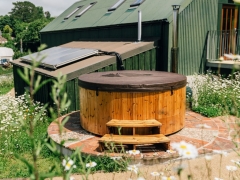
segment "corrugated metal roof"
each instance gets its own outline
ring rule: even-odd
[[[97,3],[79,18],[75,18],[76,13],[77,14],[91,3],[96,0],[82,0],[84,1],[79,1],[75,3],[67,9],[60,15],[49,24],[40,31],[42,32],[53,31],[82,28],[103,26],[114,25],[120,24],[133,23],[138,21],[138,10],[142,10],[142,21],[144,22],[165,19],[171,20],[172,12],[172,5],[182,5],[180,11],[184,9],[192,0],[146,0],[139,6],[137,8],[129,9],[131,4],[133,3],[133,0],[126,0],[121,6],[111,13],[108,13],[108,9],[118,0],[97,0]],[[64,21],[64,17],[68,16],[72,12],[79,6],[84,6],[79,11],[74,14],[68,19]]]
[[[116,63],[116,57],[114,56],[102,55],[100,56],[95,56],[81,60],[72,64],[61,67],[60,68],[55,70],[43,68],[41,67],[36,68],[36,71],[47,76],[53,77],[57,77],[61,72],[63,75],[67,75],[67,80],[73,79],[82,74],[88,73],[109,65]],[[128,58],[149,50],[154,48],[154,42],[136,42],[138,43],[132,42],[87,42],[75,41],[60,46],[60,47],[73,48],[88,48],[97,49],[110,52],[114,51],[120,54],[123,60]],[[25,63],[19,59],[12,62],[14,65],[24,67],[30,67],[30,65]]]

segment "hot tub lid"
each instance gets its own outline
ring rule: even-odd
[[[186,76],[174,73],[158,71],[148,71],[134,70],[130,71],[126,70],[124,71],[118,71],[98,72],[87,74],[81,75],[78,82],[80,87],[87,89],[103,91],[126,92],[138,92],[159,91],[165,91],[177,89],[181,88],[186,86]]]

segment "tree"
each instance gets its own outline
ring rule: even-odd
[[[11,37],[13,30],[11,29],[9,25],[5,25],[5,28],[4,26],[2,36],[8,40],[9,42],[12,38]]]
[[[45,13],[45,17],[48,19],[52,18],[51,17],[51,15],[49,11],[46,11]]]
[[[0,18],[0,30],[3,31],[3,28],[7,25],[8,25],[13,28],[15,23],[15,20],[10,17],[11,16],[6,15]]]
[[[15,19],[19,20],[23,22],[29,23],[37,19],[44,17],[43,7],[37,7],[32,3],[28,1],[24,1],[22,2],[14,2],[12,3],[14,6],[11,12],[9,12],[9,13],[13,19]]]

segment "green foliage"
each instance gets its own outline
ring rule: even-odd
[[[14,2],[12,3],[14,7],[10,13],[12,17],[13,18],[19,20],[23,22],[29,23],[37,19],[44,17],[43,11],[42,7],[37,7],[32,3],[28,1],[19,2],[21,1],[17,2]]]
[[[41,29],[43,29],[49,22],[49,20],[45,19],[38,19],[30,23],[27,30],[25,35],[24,36],[23,41],[32,42],[40,42],[40,33],[39,33]]]
[[[25,56],[29,54],[28,52],[22,52],[22,53],[19,51],[15,51],[13,58],[13,59],[17,59],[21,57]]]
[[[11,28],[9,25],[5,25],[3,29],[3,33],[7,33],[11,35],[13,30]]]
[[[7,47],[13,49],[13,51],[17,51],[17,48],[15,46],[14,41],[11,40],[1,45],[3,47]]]
[[[15,27],[14,23],[15,25],[15,20],[10,17],[11,16],[6,15],[1,18],[0,19],[0,30],[3,31],[3,28],[7,25],[8,25],[13,28],[14,27]]]
[[[44,12],[42,7],[37,7],[33,4],[32,3],[27,1],[22,1],[24,2],[15,2],[13,3],[14,7],[10,13],[10,17],[9,15],[1,16],[0,21],[0,29],[2,32],[2,36],[8,40],[8,42],[9,43],[0,45],[0,46],[12,48],[15,53],[17,52],[17,55],[13,58],[17,59],[16,58],[20,57],[20,53],[19,53],[21,45],[20,41],[22,40],[22,45],[24,53],[30,51],[35,53],[40,45],[40,36],[39,31],[51,21],[54,19],[51,16],[50,12]]]
[[[223,115],[228,114],[239,116],[240,114],[240,95],[239,97],[240,91],[240,74],[239,72],[235,72],[234,74],[226,78],[220,77],[222,76],[217,77],[210,74],[200,76],[196,77],[196,79],[194,85],[194,91],[195,93],[193,103],[193,110],[202,114],[206,116],[211,117]]]

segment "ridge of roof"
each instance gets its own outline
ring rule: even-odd
[[[137,22],[138,18],[138,10],[142,10],[142,21],[145,22],[166,19],[170,22],[172,21],[172,5],[181,5],[180,12],[184,10],[193,0],[145,0],[141,5],[134,8],[130,8],[130,4],[132,4],[133,0],[127,0],[119,7],[115,11],[108,12],[108,10],[113,4],[117,2],[117,0],[113,1],[114,0],[84,0],[76,2],[68,8],[60,15],[50,23],[41,30],[40,32],[56,31],[74,29],[86,28],[107,26],[114,25],[133,23]],[[63,18],[67,16],[72,12],[79,6],[83,6],[77,13],[81,12],[84,9],[91,3],[97,1],[97,3],[93,6],[79,18],[75,18],[76,13],[74,14],[66,20]]]

